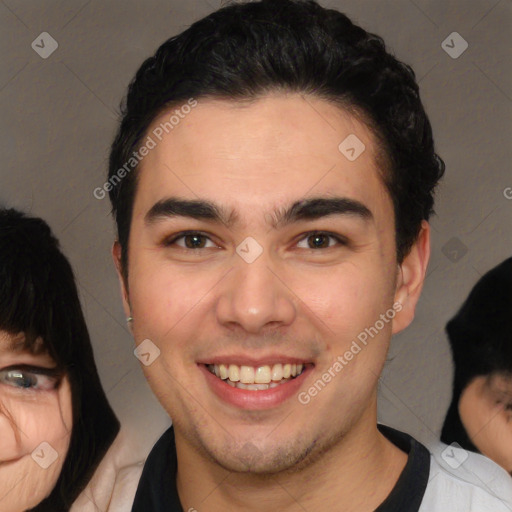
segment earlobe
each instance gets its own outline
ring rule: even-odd
[[[115,241],[112,248],[112,255],[114,263],[120,284],[121,295],[123,301],[123,305],[126,317],[131,317],[131,309],[129,300],[129,296],[123,270],[122,261],[121,254],[122,256],[122,249],[120,243],[117,241]]]
[[[407,327],[411,323],[414,318],[415,308],[420,296],[424,281],[427,267],[430,255],[430,227],[427,221],[423,221],[418,237],[415,243],[400,265],[398,271],[397,284],[395,294],[395,303],[401,303],[401,310],[398,312],[393,321],[393,335]]]

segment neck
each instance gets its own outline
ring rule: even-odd
[[[263,503],[266,509],[287,512],[334,510],[342,512],[371,512],[383,502],[396,483],[407,461],[407,455],[390,442],[377,430],[376,406],[362,416],[359,421],[327,451],[318,455],[300,470],[264,475],[231,472],[219,466],[190,446],[179,431],[175,431],[178,462],[177,489],[184,510],[207,510],[211,512],[237,511],[252,512],[260,511]]]

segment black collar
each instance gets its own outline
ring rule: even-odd
[[[151,451],[145,463],[135,496],[132,512],[183,512],[176,487],[177,459],[173,427],[171,426],[161,437]],[[424,446],[409,435],[384,425],[378,424],[379,431],[400,449],[408,454],[408,460],[396,484],[384,502],[374,512],[418,512],[427,486],[430,468],[430,453]]]
[[[397,482],[386,499],[374,512],[416,512],[419,510],[428,482],[430,470],[430,454],[426,447],[417,441],[409,435],[382,424],[377,424],[378,428],[385,437],[403,451],[408,454],[408,460]]]

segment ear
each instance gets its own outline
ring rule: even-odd
[[[399,268],[396,288],[395,293],[395,303],[401,304],[401,309],[397,308],[397,313],[393,321],[393,335],[406,328],[414,320],[415,308],[420,296],[424,281],[427,267],[430,256],[430,227],[427,221],[423,220],[418,238],[408,254],[404,259]]]
[[[121,257],[122,251],[121,244],[117,241],[115,241],[112,248],[112,255],[114,263],[117,273],[120,284],[123,305],[126,317],[131,317],[131,310],[127,285],[124,275],[123,270]]]

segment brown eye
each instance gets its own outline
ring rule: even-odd
[[[185,243],[185,247],[192,249],[203,248],[204,246],[204,237],[201,235],[186,235],[182,237]]]
[[[314,235],[310,235],[309,240],[309,241],[313,242],[309,244],[311,248],[322,248],[329,247],[329,237],[323,234],[318,234]]]
[[[164,243],[167,247],[175,245],[182,248],[187,249],[194,250],[208,248],[205,244],[210,241],[213,247],[218,247],[211,242],[210,238],[204,234],[199,232],[189,231],[191,232],[183,232],[169,240]],[[183,243],[177,243],[178,240],[183,240]]]
[[[307,247],[302,247],[308,249],[323,249],[330,248],[336,245],[346,245],[346,241],[340,237],[336,235],[326,232],[312,232],[307,234],[301,241],[301,242],[305,240],[307,244]],[[336,242],[331,244],[330,240],[334,240]]]

